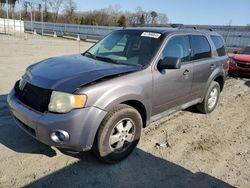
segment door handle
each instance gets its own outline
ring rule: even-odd
[[[210,67],[210,69],[214,69],[216,66],[216,64],[211,64]]]
[[[183,73],[183,75],[188,75],[190,72],[190,70],[186,69]]]

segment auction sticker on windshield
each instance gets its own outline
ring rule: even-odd
[[[158,39],[161,35],[160,33],[148,32],[144,32],[140,35],[143,37],[147,37],[156,38]]]

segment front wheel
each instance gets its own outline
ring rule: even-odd
[[[120,104],[109,112],[108,113],[101,124],[97,134],[93,148],[94,153],[103,161],[108,163],[112,163],[117,162],[127,157],[134,149],[137,145],[140,139],[142,123],[142,119],[139,112],[135,109],[129,106],[124,104]]]
[[[220,86],[217,82],[213,81],[210,85],[208,89],[204,99],[203,102],[197,105],[197,109],[202,113],[207,114],[213,112],[216,107],[218,103],[220,94]]]

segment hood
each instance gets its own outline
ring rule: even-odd
[[[234,57],[235,60],[238,61],[246,62],[250,62],[250,55],[240,54],[236,54]]]
[[[39,87],[43,88],[72,93],[80,87],[103,78],[117,75],[132,72],[141,70],[141,67],[125,65],[121,65],[109,63],[92,59],[81,55],[70,55],[72,56],[67,56],[52,58],[48,59],[36,64],[30,66],[27,70],[30,74],[28,82]]]

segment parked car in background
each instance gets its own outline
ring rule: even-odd
[[[13,89],[8,96],[8,103],[17,125],[33,137],[48,145],[78,151],[84,151],[92,149],[96,155],[104,161],[110,163],[122,160],[131,153],[139,141],[142,129],[153,122],[174,112],[196,105],[199,111],[206,114],[211,112],[216,108],[220,94],[223,88],[226,75],[227,59],[223,38],[215,32],[194,30],[147,28],[117,30],[106,37],[82,54],[47,59],[38,63],[29,66],[21,79],[17,81]]]
[[[242,49],[241,52],[235,54],[234,56],[230,57],[229,74],[235,76],[250,76],[250,45]]]

